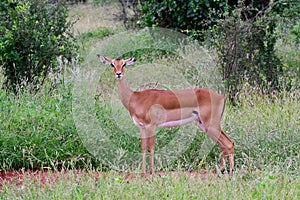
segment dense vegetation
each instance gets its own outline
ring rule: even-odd
[[[72,23],[67,20],[68,10],[64,4],[60,3],[51,3],[51,1],[40,1],[36,0],[16,1],[5,0],[0,3],[0,64],[5,80],[5,87],[17,93],[22,88],[26,87],[33,91],[37,90],[39,86],[44,84],[46,79],[50,73],[54,76],[62,70],[58,62],[64,63],[70,61],[76,57],[77,49],[77,45],[71,31]]]

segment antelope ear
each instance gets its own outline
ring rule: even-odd
[[[111,64],[112,62],[113,61],[109,58],[99,55],[97,55],[100,61],[105,64]]]
[[[130,58],[126,60],[125,61],[126,65],[130,65],[135,64],[133,63],[137,60],[133,57],[131,58]]]

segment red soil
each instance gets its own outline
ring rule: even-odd
[[[12,184],[19,186],[23,185],[23,183],[29,180],[33,180],[33,182],[38,182],[42,185],[41,186],[48,184],[50,184],[58,180],[59,176],[60,176],[61,172],[60,172],[55,173],[43,171],[45,172],[39,171],[7,171],[3,172],[0,172],[0,188],[4,187],[3,186],[3,185]]]

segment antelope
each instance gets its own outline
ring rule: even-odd
[[[154,174],[155,131],[157,127],[170,127],[181,126],[192,122],[196,122],[201,130],[207,133],[210,138],[218,144],[222,152],[220,167],[220,169],[224,170],[226,165],[226,158],[229,157],[230,167],[230,174],[232,174],[234,167],[234,142],[221,130],[221,120],[225,106],[225,101],[224,96],[205,88],[199,88],[176,90],[163,90],[151,89],[140,91],[134,91],[128,86],[124,71],[125,66],[133,65],[136,60],[135,58],[121,59],[110,59],[110,58],[98,55],[98,57],[102,63],[111,65],[116,79],[119,96],[123,105],[129,112],[134,124],[139,127],[140,131],[142,158],[142,174],[146,175],[146,152],[150,153],[150,174]]]

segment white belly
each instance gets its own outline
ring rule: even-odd
[[[198,113],[194,112],[193,112],[191,116],[189,117],[178,120],[170,121],[165,122],[158,125],[158,127],[171,127],[180,126],[190,123],[194,121],[197,121],[199,117],[198,118]]]

